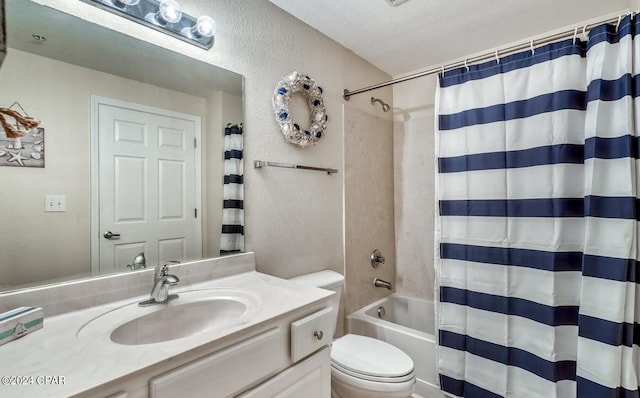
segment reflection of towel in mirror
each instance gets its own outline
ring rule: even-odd
[[[30,130],[38,126],[40,122],[29,116],[23,116],[18,112],[8,108],[4,108],[0,107],[0,124],[4,130],[7,138],[18,138],[23,136]],[[15,127],[9,124],[5,116],[6,115],[12,117],[15,121]],[[21,125],[25,130],[20,130]]]

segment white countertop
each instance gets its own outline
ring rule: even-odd
[[[89,321],[110,310],[146,299],[148,294],[49,317],[45,313],[44,327],[10,343],[0,346],[0,397],[68,397],[120,378],[149,367],[168,362],[173,357],[196,349],[220,344],[252,329],[257,329],[267,321],[308,305],[313,305],[327,298],[333,292],[300,285],[278,278],[253,271],[185,286],[177,286],[170,289],[171,294],[200,289],[227,288],[249,290],[256,296],[259,302],[255,310],[248,319],[221,328],[204,331],[190,337],[159,343],[140,345],[119,345],[108,340],[109,330],[97,332],[94,339],[85,333],[78,336],[78,330]],[[23,385],[7,385],[7,377],[15,376]]]

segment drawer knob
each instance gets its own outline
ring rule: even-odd
[[[314,336],[315,336],[317,340],[322,340],[323,336],[324,335],[322,331],[316,331],[314,332]]]

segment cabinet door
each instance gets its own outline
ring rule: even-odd
[[[274,374],[286,364],[286,349],[283,344],[280,328],[274,328],[211,355],[151,379],[150,384],[150,398],[174,398],[178,397],[201,398],[215,398],[232,396],[244,390],[249,386]]]
[[[330,366],[330,346],[325,348],[303,361],[288,369],[269,380],[238,397],[241,398],[262,398],[266,397],[283,398],[330,398],[330,392],[331,373]]]

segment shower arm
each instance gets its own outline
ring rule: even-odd
[[[376,102],[380,103],[382,107],[383,112],[387,112],[390,110],[390,106],[386,103],[380,99],[378,98],[371,97],[371,105],[375,105]]]

